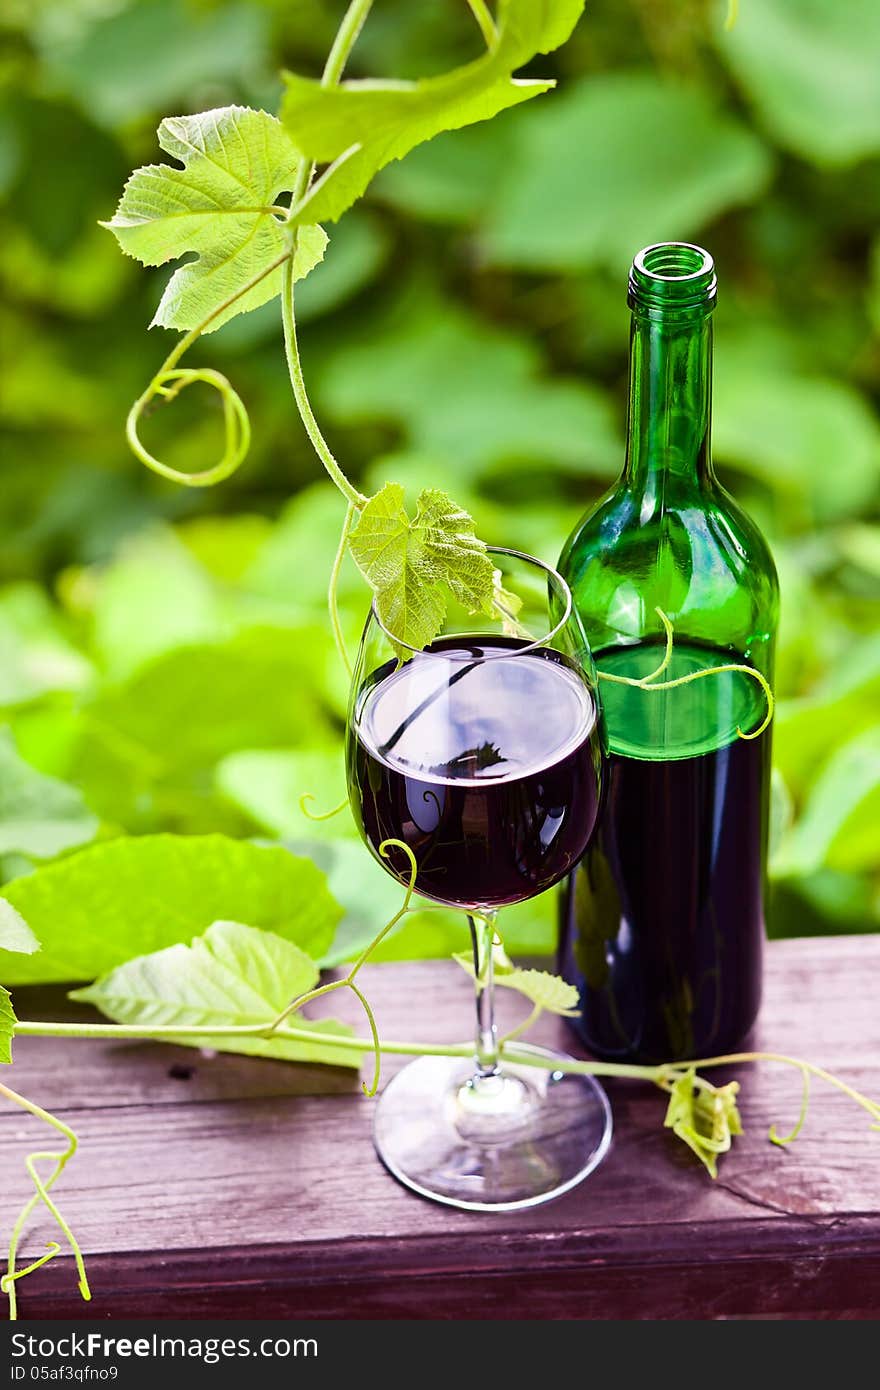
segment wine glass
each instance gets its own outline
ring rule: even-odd
[[[516,1043],[543,1066],[502,1064],[494,1016],[493,949],[497,909],[532,898],[561,880],[585,853],[597,819],[602,761],[594,667],[566,584],[550,566],[517,551],[490,547],[497,583],[497,619],[470,615],[452,604],[440,636],[422,651],[393,640],[373,605],[363,634],[353,678],[347,733],[348,796],[361,834],[377,860],[402,883],[410,882],[411,863],[401,848],[379,846],[393,838],[409,846],[417,864],[416,891],[430,900],[466,911],[473,943],[477,1022],[474,1060],[424,1056],[398,1072],[383,1090],[375,1111],[374,1138],[379,1155],[394,1177],[421,1194],[452,1206],[481,1210],[511,1210],[547,1201],[576,1185],[602,1160],[611,1138],[608,1098],[592,1077],[568,1075],[552,1064],[565,1060],[560,1053]]]

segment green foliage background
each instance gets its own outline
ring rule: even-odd
[[[306,370],[321,419],[345,468],[371,491],[387,479],[447,488],[474,513],[480,535],[555,559],[566,533],[621,466],[627,335],[625,272],[634,250],[658,238],[701,240],[718,261],[715,453],[720,473],[771,538],[784,588],[776,733],[772,933],[876,930],[880,909],[880,630],[880,526],[878,520],[880,353],[880,8],[871,0],[743,0],[733,32],[722,29],[724,7],[699,0],[592,0],[572,43],[535,71],[556,73],[559,90],[476,129],[441,138],[379,176],[364,206],[333,227],[326,259],[297,293]],[[154,133],[160,117],[238,101],[277,110],[280,65],[317,73],[343,6],[329,0],[6,0],[0,73],[0,246],[3,450],[0,527],[0,861],[5,882],[95,839],[165,830],[277,839],[315,856],[348,914],[331,959],[391,915],[400,893],[360,848],[347,815],[317,825],[299,812],[298,794],[313,790],[323,810],[341,799],[345,683],[325,621],[324,596],[344,505],[320,475],[290,400],[275,304],[228,324],[192,356],[226,371],[249,404],[256,442],[246,467],[218,491],[188,493],[147,474],[128,453],[121,432],[126,411],[174,340],[165,330],[145,331],[168,276],[128,262],[96,219],[110,217],[129,169],[158,158]],[[479,54],[482,42],[464,0],[378,0],[350,70],[359,75],[423,76]],[[216,456],[221,427],[216,402],[197,387],[145,425],[146,444],[177,467],[196,471]],[[384,954],[443,953],[462,939],[452,916],[416,914]],[[509,914],[509,947],[551,949],[552,905],[536,902]],[[341,581],[343,620],[355,643],[367,595],[352,566]]]

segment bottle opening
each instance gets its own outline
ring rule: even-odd
[[[693,244],[678,242],[652,244],[640,251],[634,259],[630,275],[628,300],[631,306],[662,309],[689,308],[704,306],[707,310],[713,308],[716,297],[716,281],[713,257],[705,250]]]

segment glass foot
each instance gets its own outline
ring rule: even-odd
[[[464,1209],[506,1211],[533,1206],[559,1196],[581,1182],[603,1159],[611,1141],[612,1121],[607,1095],[594,1078],[505,1063],[499,1075],[474,1080],[473,1063],[465,1059],[423,1057],[402,1069],[386,1086],[377,1104],[374,1120],[374,1142],[381,1160],[399,1181],[425,1197]],[[566,1060],[561,1053],[517,1043],[518,1050],[550,1059]]]

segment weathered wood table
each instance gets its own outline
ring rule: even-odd
[[[610,1156],[591,1178],[561,1199],[530,1211],[497,1215],[460,1212],[420,1199],[393,1182],[375,1157],[370,1138],[371,1106],[350,1074],[149,1044],[19,1039],[8,1083],[72,1123],[82,1146],[55,1191],[83,1245],[94,1293],[91,1306],[79,1301],[71,1259],[60,1257],[19,1285],[22,1318],[163,1317],[406,1317],[669,1318],[761,1317],[854,1318],[880,1315],[880,1133],[871,1133],[868,1117],[843,1095],[816,1083],[808,1121],[798,1142],[784,1151],[767,1142],[771,1122],[785,1132],[798,1116],[801,1088],[798,1072],[772,1065],[739,1069],[745,1129],[714,1183],[678,1141],[662,1129],[665,1099],[655,1088],[627,1082],[609,1086],[616,1128]],[[880,936],[787,941],[769,946],[766,999],[755,1045],[816,1060],[876,1099],[880,1094]],[[362,977],[385,1035],[441,1040],[465,1036],[472,1015],[468,980],[452,963],[373,966]],[[29,1188],[22,1162],[27,1149],[45,1144],[45,1130],[21,1113],[3,1106],[0,1122],[0,1244]],[[72,1016],[61,992],[19,990],[16,1001],[23,1016]],[[573,1049],[567,1030],[551,1018],[537,1031],[539,1040]],[[23,1253],[38,1252],[55,1231],[42,1217],[31,1229]],[[503,1019],[518,1017],[522,1002],[502,996]]]

